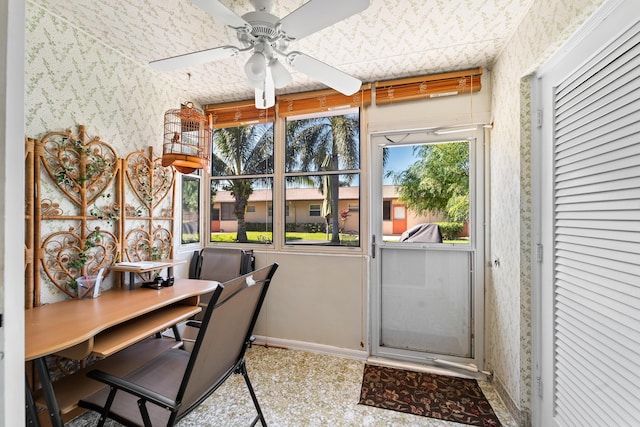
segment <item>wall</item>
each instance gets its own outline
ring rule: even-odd
[[[39,138],[49,131],[71,130],[77,132],[77,125],[85,125],[90,137],[96,136],[113,147],[121,158],[131,152],[152,147],[156,156],[161,156],[162,146],[164,111],[178,107],[183,100],[179,88],[171,87],[161,80],[147,67],[133,62],[103,44],[100,40],[88,35],[64,19],[47,11],[34,3],[27,1],[25,25],[26,31],[24,104],[25,108],[26,136]],[[52,285],[47,285],[43,280],[41,301],[53,302],[66,297]]]
[[[147,67],[134,63],[105,45],[99,40],[83,32],[64,19],[50,13],[34,3],[27,2],[26,15],[26,74],[25,101],[26,135],[36,138],[49,131],[71,128],[83,123],[91,135],[99,135],[102,140],[110,144],[121,154],[153,146],[155,152],[160,153],[163,131],[163,115],[166,110],[179,107],[182,101],[179,89],[169,86]]]
[[[531,193],[530,128],[531,118],[529,109],[530,99],[528,76],[556,51],[605,0],[533,0],[529,10],[492,69],[492,107],[494,126],[491,136],[491,204],[494,208],[491,214],[491,251],[493,260],[500,259],[499,267],[493,269],[487,288],[488,367],[494,372],[496,385],[513,411],[520,411],[521,425],[530,425],[531,369]]]
[[[310,253],[280,253],[265,251],[256,251],[256,269],[276,261],[280,264],[254,333],[267,338],[266,343],[273,345],[281,345],[362,357],[366,356],[366,303],[367,263],[362,255],[321,255]]]

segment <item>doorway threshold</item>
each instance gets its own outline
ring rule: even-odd
[[[451,368],[438,366],[427,361],[423,363],[412,362],[376,356],[369,356],[366,361],[366,363],[374,365],[415,371],[448,376],[471,379],[475,379],[479,381],[490,381],[490,377],[482,372],[472,372],[462,369]]]

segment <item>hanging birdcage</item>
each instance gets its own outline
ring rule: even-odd
[[[210,163],[211,141],[211,122],[205,115],[196,110],[191,102],[187,102],[178,109],[167,110],[164,117],[164,136],[162,160],[162,166],[172,165],[180,172],[186,174],[192,173],[197,169],[208,168]]]

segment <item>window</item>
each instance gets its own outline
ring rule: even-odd
[[[234,211],[234,203],[221,202],[217,204],[218,208],[217,209],[213,208],[211,209],[220,212],[220,220],[224,221],[235,220],[236,218]]]
[[[321,205],[317,204],[313,204],[309,205],[309,216],[312,217],[320,217],[321,215]]]
[[[360,246],[360,222],[359,209],[351,210],[350,207],[358,207],[360,202],[360,122],[359,109],[354,108],[346,110],[329,112],[287,118],[286,125],[285,160],[285,205],[288,209],[285,230],[285,244],[323,244],[329,246]]]
[[[388,221],[391,220],[391,201],[387,200],[383,201],[383,219],[384,221]]]
[[[210,238],[211,242],[257,243],[272,241],[272,220],[270,210],[273,198],[272,194],[273,180],[273,122],[268,123],[230,127],[215,130],[213,134],[211,179],[210,188],[211,211],[219,210],[221,218],[215,222],[212,215]]]
[[[349,96],[330,90],[279,96],[277,108],[256,109],[254,100],[204,106],[205,112],[213,118],[211,170],[208,199],[210,210],[210,242],[271,243],[278,247],[295,244],[311,244],[327,246],[360,246],[360,216],[357,207],[360,203],[360,109],[371,104],[370,85],[364,85],[359,92]],[[274,134],[276,111],[285,124]],[[276,163],[283,166],[274,171],[274,154],[279,156]]]
[[[200,242],[200,177],[195,175],[182,175],[182,210],[181,217],[182,221],[181,230],[181,243],[184,244],[196,243]]]

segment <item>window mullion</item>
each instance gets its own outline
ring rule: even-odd
[[[279,250],[284,247],[285,224],[286,220],[284,207],[285,205],[285,152],[286,130],[286,122],[284,118],[278,117],[274,124],[274,166],[272,219],[273,223],[273,228],[272,237],[275,248]]]

